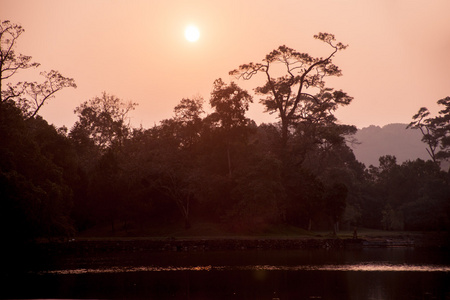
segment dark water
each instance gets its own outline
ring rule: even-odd
[[[194,252],[152,252],[114,253],[84,256],[68,256],[60,255],[44,261],[38,269],[24,273],[10,273],[2,276],[0,298],[51,298],[96,299],[115,298],[170,299],[354,299],[450,299],[450,258],[447,251],[439,250],[425,250],[409,248],[389,248],[383,249],[330,250],[266,251]]]

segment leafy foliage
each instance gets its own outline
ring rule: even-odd
[[[36,119],[24,119],[19,109],[10,103],[0,105],[0,154],[0,166],[1,222],[0,229],[4,238],[15,240],[26,240],[38,237],[44,237],[63,236],[73,234],[73,229],[70,214],[72,207],[72,197],[71,182],[76,181],[72,172],[75,166],[75,161],[71,160],[73,152],[65,137],[58,133],[56,129],[40,118]]]
[[[126,118],[128,113],[135,108],[136,104],[131,102],[126,103],[115,96],[107,94],[105,91],[101,97],[95,97],[83,103],[74,110],[79,115],[79,119],[71,130],[70,135],[74,140],[81,144],[85,141],[90,141],[104,153],[108,148],[119,147],[123,144],[124,139],[128,137],[130,133]]]

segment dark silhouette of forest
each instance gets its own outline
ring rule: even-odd
[[[438,101],[445,108],[432,118],[425,108],[420,109],[410,126],[422,130],[424,142],[430,154],[430,161],[419,159],[398,164],[395,157],[387,155],[380,157],[378,166],[365,166],[357,160],[347,142],[356,131],[354,126],[340,124],[333,114],[340,106],[351,105],[352,98],[344,92],[327,87],[325,81],[328,76],[341,76],[341,71],[331,59],[347,46],[336,42],[332,34],[321,33],[314,37],[330,48],[329,57],[317,58],[281,45],[259,62],[245,64],[230,73],[239,81],[261,76],[266,79],[264,85],[254,89],[268,113],[274,113],[280,118],[278,123],[258,125],[245,115],[254,97],[235,82],[226,83],[218,78],[214,83],[210,98],[206,100],[199,97],[181,99],[170,119],[163,120],[152,128],[134,128],[129,124],[128,113],[137,106],[107,93],[88,99],[74,110],[78,118],[72,128],[55,128],[38,114],[40,108],[63,88],[76,87],[74,80],[63,76],[56,71],[44,73],[44,82],[13,82],[14,74],[23,69],[39,67],[31,58],[14,52],[15,43],[23,31],[21,26],[3,20],[1,27],[0,180],[1,236],[7,240],[31,240],[41,237],[66,237],[96,226],[108,224],[112,234],[120,230],[142,229],[177,224],[186,228],[199,221],[219,224],[231,232],[250,233],[266,226],[279,224],[296,226],[309,230],[329,230],[335,233],[342,227],[364,227],[389,230],[448,230],[450,226],[450,173],[440,169],[440,162],[449,158],[450,150],[450,97]],[[207,105],[210,113],[204,113]]]

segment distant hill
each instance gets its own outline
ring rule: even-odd
[[[355,144],[349,145],[353,150],[357,160],[363,163],[368,167],[370,165],[379,166],[379,157],[386,155],[394,155],[397,159],[397,163],[400,164],[408,160],[415,160],[419,158],[426,160],[430,159],[430,158],[426,150],[426,145],[421,141],[422,135],[419,129],[406,129],[407,124],[391,124],[381,127],[373,125],[365,128],[359,129],[355,135],[356,141],[360,144]]]

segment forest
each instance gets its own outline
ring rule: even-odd
[[[133,127],[129,121],[129,113],[138,107],[136,103],[126,101],[106,92],[86,100],[74,110],[78,121],[70,128],[53,126],[39,115],[39,110],[62,89],[76,88],[75,80],[65,77],[56,71],[42,72],[43,82],[14,82],[14,75],[21,70],[40,67],[28,56],[16,53],[15,46],[24,28],[9,21],[1,21],[0,90],[0,232],[5,240],[32,240],[38,238],[69,237],[96,226],[107,225],[112,235],[124,230],[131,232],[176,224],[185,229],[199,222],[219,224],[231,232],[251,233],[267,226],[288,225],[310,230],[328,230],[336,234],[340,228],[362,227],[389,230],[404,230],[437,231],[450,229],[450,170],[441,170],[440,163],[450,158],[450,96],[438,101],[442,109],[435,117],[425,108],[420,108],[409,126],[421,131],[430,159],[409,161],[400,164],[390,155],[380,157],[378,166],[366,166],[357,160],[348,145],[357,127],[339,123],[334,114],[339,107],[351,105],[353,98],[343,91],[328,87],[325,81],[327,77],[341,76],[341,70],[331,60],[347,46],[336,41],[333,34],[321,33],[313,37],[323,42],[330,55],[326,57],[315,57],[282,45],[266,55],[263,60],[242,65],[229,72],[236,80],[228,83],[221,79],[214,80],[209,100],[198,97],[181,99],[174,108],[172,117],[161,121],[151,128]],[[275,114],[280,122],[259,125],[245,115],[254,99],[263,104],[267,113]],[[241,88],[238,83],[244,80],[253,81],[257,77],[266,80],[251,93]]]

